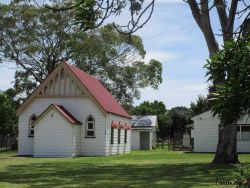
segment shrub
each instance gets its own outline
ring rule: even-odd
[[[243,188],[250,188],[250,164],[246,162],[247,163],[243,163],[241,164],[235,165],[236,167],[234,172],[234,176],[237,180],[239,183],[238,187]]]

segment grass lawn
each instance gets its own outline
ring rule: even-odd
[[[231,180],[233,167],[224,165],[220,166],[213,166],[209,164],[213,158],[213,154],[201,154],[177,152],[162,150],[156,150],[152,151],[134,151],[129,154],[106,157],[88,157],[66,158],[43,158],[21,157],[17,157],[15,152],[0,152],[0,188],[9,187],[57,187],[177,187],[231,187],[229,186],[220,186],[216,185],[216,178]],[[243,162],[250,161],[250,154],[241,154],[239,159]]]

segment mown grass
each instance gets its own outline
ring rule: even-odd
[[[177,152],[162,150],[155,150],[151,151],[134,151],[129,154],[106,157],[88,157],[66,158],[43,158],[21,157],[17,157],[15,152],[0,152],[0,187],[33,187],[37,188],[46,187],[178,187],[231,187],[229,186],[220,186],[216,185],[216,178],[227,180],[232,180],[232,176],[233,166],[225,165],[214,166],[210,164],[214,154],[204,154]],[[250,154],[240,154],[240,161],[250,161]]]

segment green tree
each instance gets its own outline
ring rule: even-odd
[[[168,111],[167,116],[170,120],[171,118],[170,129],[170,133],[171,131],[170,137],[173,138],[178,138],[180,139],[185,131],[186,131],[186,127],[185,126],[191,123],[192,123],[191,118],[191,112],[188,108],[180,106],[172,108]]]
[[[201,31],[206,41],[206,42],[210,57],[219,52],[220,49],[217,41],[218,39],[218,35],[216,36],[213,29],[212,25],[215,19],[210,19],[212,9],[216,9],[217,15],[220,25],[219,31],[215,33],[218,33],[220,30],[223,43],[223,45],[234,40],[234,34],[238,34],[242,32],[242,28],[249,22],[250,16],[250,4],[248,1],[244,1],[232,0],[231,2],[224,0],[211,0],[213,1],[205,0],[186,0],[191,10],[193,17]],[[219,136],[218,145],[215,157],[212,163],[234,163],[239,160],[236,153],[235,155],[236,142],[234,142],[235,138],[231,136],[228,132],[232,132],[234,131],[233,135],[235,135],[237,130],[236,131],[235,127],[233,123],[231,125],[225,126],[218,131],[220,131]],[[223,65],[222,63],[219,71],[222,75],[216,74],[216,79],[214,79],[212,84],[217,85],[224,81],[223,69]],[[235,21],[237,16],[241,19],[236,19],[241,23],[238,23],[239,27],[235,28]],[[213,85],[210,89],[211,93],[214,91]],[[232,143],[234,144],[228,144],[228,142]]]
[[[135,115],[156,115],[165,114],[167,112],[165,104],[161,101],[154,100],[156,101],[153,102],[145,101],[138,106],[134,107],[133,111],[132,109],[132,114]]]
[[[110,17],[114,18],[119,16],[126,11],[127,22],[123,23],[121,27],[118,23],[113,23],[117,30],[123,33],[129,34],[130,35],[135,32],[139,29],[143,27],[150,19],[153,13],[155,0],[145,1],[147,0],[105,0],[107,1],[99,0],[76,0],[60,5],[47,5],[47,7],[53,10],[58,11],[71,11],[75,14],[72,18],[73,23],[79,25],[82,31],[84,31],[97,28],[103,24]]]
[[[0,5],[0,41],[0,58],[1,62],[14,63],[18,65],[18,69],[15,75],[15,88],[17,96],[24,98],[32,92],[61,61],[66,60],[70,63],[75,65],[87,72],[96,76],[104,83],[115,97],[122,103],[132,103],[133,98],[140,98],[140,93],[139,88],[150,86],[157,88],[162,81],[161,76],[162,68],[160,63],[156,60],[152,60],[148,63],[143,62],[145,52],[141,38],[135,35],[131,35],[128,41],[128,37],[118,32],[112,25],[108,25],[89,32],[79,32],[79,25],[72,25],[71,21],[72,13],[65,11],[59,11],[55,12],[44,7],[37,7],[32,4],[28,4],[21,0],[20,3],[13,2],[9,5]]]
[[[239,41],[227,43],[224,47],[224,49],[215,54],[208,62],[205,66],[208,72],[207,71],[208,80],[215,81],[223,75],[224,81],[219,84],[215,85],[214,93],[213,91],[212,96],[213,104],[212,109],[214,115],[218,115],[221,121],[220,125],[219,138],[219,143],[217,149],[217,154],[214,160],[214,163],[238,163],[237,146],[237,122],[242,116],[246,114],[250,114],[250,74],[249,76],[250,68],[249,64],[250,60],[250,35],[247,37],[242,37]]]
[[[145,54],[146,53],[143,46],[142,39],[138,36],[132,35],[128,44],[128,37],[120,33],[110,24],[89,33],[85,38],[84,43],[78,44],[77,49],[73,45],[72,52],[76,66],[98,77],[106,86],[116,98],[124,104],[132,104],[133,97],[139,99],[140,93],[139,88],[144,88],[148,86],[155,88],[157,88],[162,81],[161,75],[162,71],[161,63],[156,60],[152,60],[147,64],[141,61]]]
[[[11,99],[14,105],[15,109],[16,109],[20,106],[21,102],[19,97],[16,96],[18,95],[16,90],[14,88],[10,88],[6,90],[5,89],[4,94],[5,94]]]
[[[16,133],[16,127],[15,129],[16,121],[15,110],[15,106],[13,102],[4,92],[0,92],[0,135],[15,135]]]
[[[69,42],[75,35],[72,26],[69,25],[70,20],[69,19],[70,15],[65,13],[54,13],[42,7],[38,8],[33,5],[28,5],[21,1],[21,5],[17,3],[13,2],[8,5],[0,5],[0,57],[1,63],[15,63],[18,67],[15,76],[15,88],[18,93],[24,93],[24,97],[32,92],[37,85],[42,82],[49,73],[53,71],[56,65],[62,61],[66,60],[70,57],[69,50],[67,47]]]
[[[207,99],[204,97],[200,95],[199,95],[197,100],[195,102],[191,102],[190,107],[191,112],[192,116],[192,117],[200,114],[210,109],[210,105]]]

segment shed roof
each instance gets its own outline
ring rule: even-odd
[[[153,115],[147,115],[143,116],[132,116],[131,123],[132,128],[144,128],[142,127],[146,128],[157,127],[158,125],[157,120],[157,116]]]

